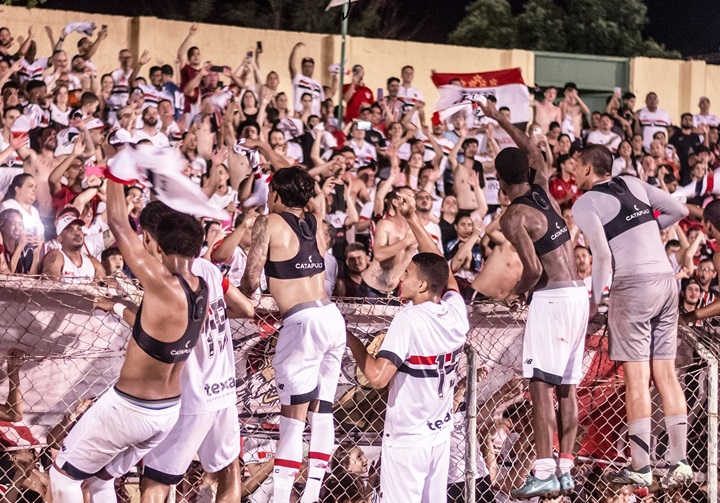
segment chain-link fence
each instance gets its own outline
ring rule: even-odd
[[[29,278],[0,278],[0,355],[6,360],[0,372],[8,387],[6,406],[0,408],[0,443],[0,492],[7,501],[50,501],[47,471],[68,427],[93,398],[101,394],[116,380],[130,331],[115,315],[92,310],[92,297],[105,294],[139,303],[139,291],[132,283],[113,280],[107,284],[65,285]],[[469,305],[471,330],[455,388],[455,416],[447,494],[452,501],[465,501],[465,491],[477,501],[510,501],[509,492],[523,482],[534,460],[530,402],[526,382],[521,379],[522,338],[526,311],[495,303]],[[601,477],[606,470],[626,464],[629,455],[622,370],[608,358],[606,329],[601,317],[590,325],[585,351],[583,380],[578,389],[580,429],[577,444],[576,494],[566,501],[583,502],[629,501],[632,488],[609,486]],[[280,323],[272,299],[263,297],[254,320],[231,320],[233,347],[236,355],[238,415],[242,434],[243,502],[272,502],[272,462],[276,446],[279,406],[271,363]],[[347,351],[344,359],[334,409],[337,444],[323,490],[323,502],[354,502],[376,501],[381,473],[380,448],[387,395],[369,386]],[[689,405],[688,458],[698,476],[682,493],[667,498],[657,483],[652,486],[647,497],[639,493],[637,501],[717,501],[717,346],[710,331],[682,328],[677,366]],[[399,305],[394,302],[367,303],[362,299],[338,299],[338,305],[347,319],[348,329],[366,343],[372,352],[377,351]],[[170,499],[180,502],[212,501],[217,481],[194,462]],[[656,482],[664,473],[663,455],[667,445],[657,393],[653,390],[654,405],[652,455]],[[138,501],[138,472],[133,471],[117,483],[118,501]],[[305,473],[301,470],[295,485],[297,496],[302,493]]]

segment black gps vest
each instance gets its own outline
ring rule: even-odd
[[[299,244],[299,251],[292,259],[281,261],[272,261],[268,258],[265,265],[266,276],[279,279],[295,279],[313,276],[325,271],[324,257],[319,253],[316,234],[318,224],[314,215],[310,213],[304,213],[304,220],[290,213],[282,212],[279,214],[291,228],[298,238]]]
[[[174,274],[179,280],[186,297],[188,306],[188,316],[187,327],[181,338],[173,342],[165,342],[157,340],[144,331],[141,325],[142,302],[137,313],[132,335],[138,346],[150,356],[164,363],[171,364],[187,360],[196,344],[205,321],[208,302],[208,287],[204,279],[198,276],[200,286],[197,292],[193,292],[188,284],[180,274]]]
[[[534,241],[535,252],[538,257],[542,256],[558,248],[571,239],[566,223],[553,207],[548,196],[541,186],[533,184],[529,193],[516,198],[512,201],[511,205],[522,204],[531,207],[541,212],[547,221],[547,230],[543,236]]]
[[[629,189],[627,185],[621,177],[617,177],[610,180],[608,183],[597,184],[590,190],[610,195],[617,199],[620,204],[620,209],[617,215],[611,220],[602,226],[608,242],[623,233],[645,223],[656,220],[653,208],[648,204],[637,198]]]

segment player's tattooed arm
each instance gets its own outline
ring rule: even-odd
[[[251,247],[248,253],[247,264],[241,280],[240,291],[244,294],[249,297],[255,292],[258,287],[260,280],[260,276],[267,259],[269,244],[268,219],[266,215],[261,215],[256,220],[253,227]]]

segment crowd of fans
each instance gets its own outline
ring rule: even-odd
[[[376,99],[360,64],[352,65],[350,83],[339,89],[336,67],[329,87],[316,80],[316,61],[302,55],[302,41],[289,54],[289,74],[261,67],[261,50],[248,53],[236,68],[207,61],[192,40],[198,28],[194,24],[179,49],[175,65],[151,66],[148,50],[136,62],[128,49],[118,48],[118,68],[102,74],[91,59],[108,35],[105,26],[95,35],[74,36],[67,28],[58,39],[46,28],[54,52],[38,56],[33,27],[16,40],[7,28],[0,28],[0,85],[2,89],[0,145],[0,274],[41,275],[64,282],[85,282],[109,276],[129,276],[105,219],[105,169],[109,144],[114,150],[133,144],[178,149],[184,161],[183,173],[199,186],[212,203],[232,215],[228,221],[205,220],[206,243],[202,252],[238,287],[243,276],[255,218],[266,211],[267,185],[274,170],[291,165],[305,166],[326,197],[325,237],[328,243],[325,283],[328,295],[365,298],[369,302],[392,302],[405,268],[418,243],[397,209],[401,196],[414,199],[418,216],[443,252],[467,302],[501,296],[486,287],[489,278],[500,273],[519,277],[517,257],[498,228],[497,219],[510,202],[500,193],[493,166],[494,155],[512,143],[491,118],[477,123],[460,111],[444,122],[431,114],[420,91],[413,86],[414,68],[405,65],[387,79],[383,98]],[[562,89],[549,88],[533,102],[535,122],[521,125],[543,153],[553,176],[550,193],[561,205],[574,242],[578,272],[591,289],[592,255],[572,218],[572,204],[580,195],[573,176],[578,151],[586,144],[604,144],[614,155],[613,175],[630,174],[671,193],[681,186],[700,181],[720,165],[719,117],[710,113],[710,99],[700,97],[698,114],[684,113],[676,126],[651,91],[640,109],[633,93],[614,90],[604,110],[590,111],[571,82]],[[703,205],[713,196],[701,195],[687,201],[692,216],[663,234],[668,256],[676,271],[683,313],[712,303],[718,293],[712,255],[718,245],[709,241],[700,221]],[[524,416],[522,395],[513,387],[502,392],[516,395],[514,404],[501,397],[503,421],[483,427],[478,475],[484,501],[511,501],[505,494],[525,476],[514,471],[512,482],[502,470],[527,454],[513,451],[512,445],[529,434],[528,422],[511,419]],[[377,465],[370,466],[359,447],[341,445],[334,454],[324,502],[376,501]],[[243,453],[248,501],[266,501],[272,442],[247,442]],[[22,490],[44,495],[43,473],[32,469],[39,462],[27,454],[13,454],[5,485],[20,479]],[[125,191],[132,226],[140,236],[139,214],[153,196],[145,186],[128,186]],[[20,421],[23,409],[15,404],[0,412],[6,421]],[[278,91],[282,78],[292,80],[292,97]],[[335,118],[339,99],[345,103],[343,122]],[[18,363],[12,358],[8,371],[11,381]],[[594,492],[586,501],[603,501]],[[61,434],[55,434],[51,443],[57,447]],[[498,110],[510,114],[500,101]]]

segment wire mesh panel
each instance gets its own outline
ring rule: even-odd
[[[47,471],[65,434],[78,418],[117,378],[130,330],[116,315],[92,310],[92,298],[105,294],[128,303],[139,303],[140,294],[134,283],[113,281],[107,284],[65,285],[29,278],[4,278],[0,292],[0,375],[8,389],[0,430],[3,447],[0,466],[0,491],[12,498],[37,493],[42,501],[50,501]],[[448,489],[449,501],[465,501],[466,486],[474,480],[476,501],[513,501],[508,493],[523,482],[535,459],[531,424],[532,410],[526,383],[521,377],[522,343],[526,311],[495,302],[468,305],[471,330],[468,336],[468,350],[472,352],[478,369],[468,375],[465,355],[461,357],[455,388],[454,417]],[[237,373],[236,392],[241,434],[241,460],[244,502],[272,502],[272,465],[278,434],[279,401],[275,388],[272,360],[281,322],[272,299],[264,297],[253,320],[230,320]],[[624,465],[629,459],[622,369],[608,358],[608,336],[601,316],[590,324],[584,355],[584,377],[577,390],[580,425],[576,449],[576,494],[568,501],[585,502],[623,501],[633,493],[632,487],[612,487],[601,478],[605,471]],[[388,391],[373,389],[357,367],[349,351],[345,353],[334,406],[337,443],[323,487],[322,502],[376,501],[382,472],[380,452]],[[707,478],[711,443],[708,426],[713,419],[708,402],[710,393],[707,362],[720,354],[712,331],[682,328],[680,334],[677,371],[688,402],[688,458],[698,477],[673,501],[708,501],[709,486],[717,482]],[[346,318],[348,330],[365,342],[371,354],[377,353],[394,315],[402,307],[394,300],[338,299],[338,306]],[[170,499],[179,502],[212,501],[217,485],[216,475],[204,473],[199,462],[192,463],[183,482],[176,487]],[[656,482],[664,474],[667,443],[658,393],[653,387],[653,421],[651,456]],[[119,502],[137,500],[138,469],[116,483]],[[295,484],[296,498],[302,494],[306,472],[303,464]],[[477,412],[466,403],[467,387],[477,396]],[[660,502],[665,495],[657,483],[647,491]],[[469,420],[474,418],[477,439],[468,438]]]

